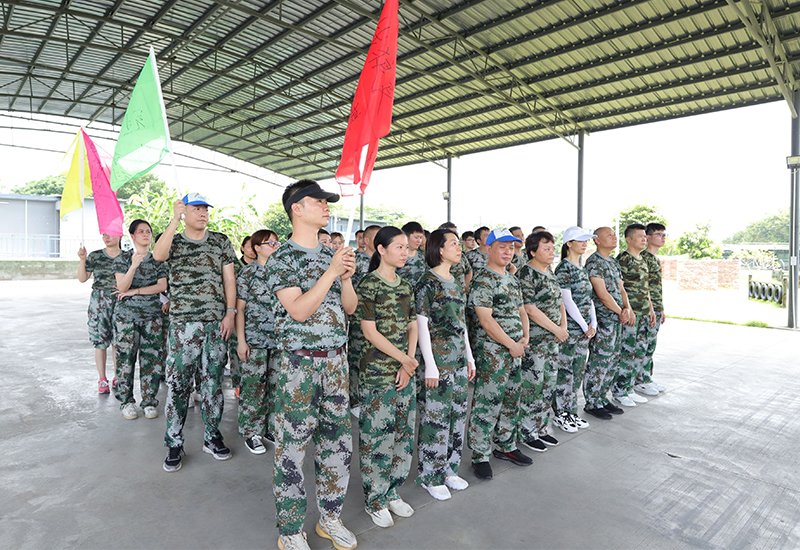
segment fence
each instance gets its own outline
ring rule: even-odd
[[[58,235],[46,234],[16,234],[2,233],[0,237],[0,258],[58,258],[77,259],[77,252],[81,244],[81,237],[62,237]],[[99,237],[85,240],[85,246],[88,251],[104,248],[104,243]]]

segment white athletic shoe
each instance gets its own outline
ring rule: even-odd
[[[394,522],[388,509],[382,509],[375,512],[372,512],[367,509],[365,509],[368,514],[374,523],[378,526],[383,528],[387,528],[393,526]]]
[[[311,550],[307,542],[307,537],[305,531],[298,534],[288,536],[284,535],[280,535],[278,541],[278,546],[279,550]]]
[[[328,520],[320,518],[315,530],[320,537],[328,539],[332,541],[334,547],[338,550],[349,550],[357,547],[357,541],[355,535],[345,527],[340,519]]]
[[[414,510],[411,506],[401,499],[396,499],[388,502],[388,509],[393,513],[401,517],[409,517],[414,514]]]
[[[447,500],[451,498],[451,494],[446,485],[430,486],[424,484],[420,485],[429,492],[428,493],[435,499],[438,500]]]
[[[138,418],[138,412],[134,403],[126,403],[122,408],[122,416],[127,420],[133,420]]]
[[[152,406],[148,406],[144,408],[144,413],[146,418],[149,419],[153,419],[158,417],[158,412],[156,408]]]
[[[351,408],[351,413],[357,420],[360,416],[360,407],[358,406]]]
[[[648,402],[647,398],[644,397],[639,395],[634,392],[629,394],[630,399],[631,399],[636,403],[644,403]]]
[[[634,407],[637,405],[632,398],[628,394],[618,397],[614,395],[614,400],[626,407]]]
[[[635,391],[649,396],[655,396],[659,394],[658,390],[653,387],[652,384],[637,384],[634,388]]]
[[[456,475],[446,477],[445,481],[445,485],[450,488],[456,490],[464,490],[469,487],[469,483],[465,480]]]
[[[654,388],[660,392],[664,392],[666,389],[666,387],[655,382],[651,382],[651,384]]]

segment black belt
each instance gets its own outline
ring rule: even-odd
[[[296,350],[292,350],[291,353],[302,356],[306,357],[325,358],[332,358],[337,356],[343,353],[345,349],[345,346],[341,346],[341,347],[334,350],[320,351],[308,350],[302,349]]]

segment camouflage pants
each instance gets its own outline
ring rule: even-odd
[[[457,475],[461,461],[466,421],[468,392],[468,375],[466,366],[461,366],[453,369],[440,367],[440,376],[438,388],[424,388],[425,396],[420,411],[420,420],[418,440],[418,472],[417,485],[437,486],[445,484],[445,477]]]
[[[271,348],[267,368],[267,375],[268,379],[267,383],[268,399],[268,415],[266,429],[274,435],[276,431],[275,423],[276,407],[276,388],[280,366],[279,361],[279,353],[275,350]]]
[[[637,316],[635,326],[622,325],[622,332],[619,368],[612,389],[612,395],[617,396],[627,395],[632,390],[637,374],[643,371],[645,363],[647,329],[649,325],[649,316]]]
[[[106,349],[113,344],[114,336],[114,330],[113,313],[117,299],[112,295],[111,291],[100,290],[92,289],[88,310],[88,323],[89,339],[95,349]]]
[[[587,408],[591,409],[604,407],[608,402],[607,393],[616,375],[618,367],[621,341],[621,324],[616,320],[598,320],[596,335],[589,341],[589,354],[585,372],[583,388]]]
[[[587,358],[587,354],[590,340],[583,333],[578,335],[570,334],[567,340],[559,345],[559,351],[555,363],[557,374],[553,403],[553,409],[555,414],[566,412],[577,414],[578,410],[578,391],[582,384]]]
[[[487,342],[476,345],[476,375],[468,439],[468,444],[472,451],[472,463],[488,461],[492,451],[492,443],[505,452],[510,452],[516,449],[517,425],[521,378],[520,358],[512,358],[507,348],[498,344]]]
[[[238,405],[238,415],[239,435],[244,438],[264,435],[267,419],[268,395],[268,378],[267,367],[270,353],[270,349],[261,349],[251,348],[248,361],[239,363],[241,368],[240,393]]]
[[[228,350],[228,364],[230,372],[231,384],[232,388],[236,388],[241,386],[242,370],[241,362],[238,356],[238,338],[234,329],[227,342]]]
[[[227,352],[227,344],[222,338],[220,332],[221,322],[189,322],[170,320],[169,347],[166,363],[166,375],[168,390],[165,411],[167,426],[165,437],[165,445],[171,447],[184,445],[183,431],[194,375],[199,372],[202,415],[205,426],[204,440],[208,441],[221,435],[218,428],[223,410],[224,400],[222,390],[222,378]]]
[[[360,467],[366,507],[371,513],[387,508],[388,502],[400,498],[397,491],[407,479],[410,469],[413,455],[416,414],[416,388],[412,380],[403,390],[397,391],[394,385],[387,387],[360,386],[361,410],[359,420],[360,443],[359,447]]]
[[[276,445],[273,468],[273,491],[276,502],[277,526],[281,536],[301,533],[306,514],[306,494],[304,484],[303,465],[308,444],[313,440],[316,449],[315,466],[317,505],[322,518],[330,520],[337,519],[341,512],[349,480],[352,455],[352,441],[348,394],[348,365],[344,355],[328,358],[303,357],[286,351],[280,351],[276,390],[276,404],[275,427]]]
[[[114,390],[115,397],[122,403],[121,407],[128,403],[135,403],[133,388],[135,368],[138,356],[140,377],[141,407],[157,406],[159,402],[156,398],[164,372],[164,356],[163,319],[160,315],[155,319],[139,322],[131,322],[115,321],[115,339],[116,371],[117,384]]]
[[[654,364],[653,359],[657,343],[657,339],[661,324],[662,312],[655,312],[656,318],[656,323],[653,328],[648,324],[647,328],[646,341],[645,359],[642,370],[637,373],[635,384],[644,384],[651,383]]]
[[[359,405],[359,367],[361,351],[364,345],[365,339],[361,330],[353,328],[353,323],[359,323],[351,319],[350,320],[349,338],[347,348],[347,356],[349,367],[349,400],[351,409]]]
[[[550,410],[553,399],[554,363],[558,353],[558,345],[555,341],[530,347],[526,351],[521,362],[521,388],[519,404],[519,417],[517,427],[520,439],[538,438],[540,434],[545,433],[550,419]]]

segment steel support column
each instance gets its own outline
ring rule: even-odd
[[[452,156],[448,154],[447,161],[447,200],[447,221],[451,223],[451,204],[452,198],[451,194],[452,168]]]
[[[360,203],[359,224],[359,229],[362,230],[364,229],[364,194],[360,195]]]
[[[577,193],[577,220],[576,225],[583,227],[583,189],[584,167],[584,132],[581,128],[578,135],[578,170]]]
[[[790,185],[790,255],[789,278],[787,302],[788,318],[788,327],[797,328],[798,262],[798,257],[800,253],[799,241],[800,237],[800,225],[798,217],[800,213],[800,194],[799,175],[797,170],[792,170]],[[793,117],[791,123],[791,156],[800,155],[800,117]],[[794,91],[792,98],[796,111],[800,111],[800,95],[799,91]]]

